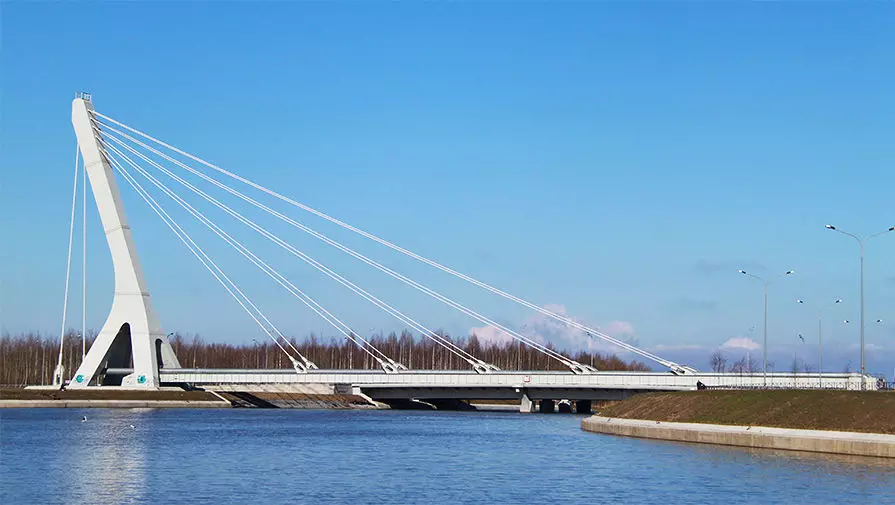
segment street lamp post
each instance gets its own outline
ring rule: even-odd
[[[842,321],[844,325],[849,325],[853,322],[847,319],[846,319]],[[882,325],[884,323],[882,319],[876,319],[874,322],[877,324]]]
[[[825,227],[830,230],[835,231],[854,238],[860,245],[860,323],[861,349],[861,382],[862,390],[865,389],[865,330],[864,307],[864,266],[865,246],[866,242],[873,238],[895,230],[895,226],[890,227],[885,231],[868,236],[862,239],[855,235],[838,229],[834,225],[827,224]]]
[[[823,352],[822,349],[822,326],[823,310],[826,308],[836,304],[840,304],[842,301],[839,297],[832,302],[826,305],[822,305],[818,310],[818,331],[819,353],[819,364],[818,371],[819,387],[822,387]],[[798,298],[797,303],[801,304],[805,304],[804,300]]]
[[[747,364],[750,375],[751,375],[752,371],[751,360],[751,349],[747,346],[746,351],[747,349]],[[749,335],[750,335],[749,339],[752,340],[752,336],[754,336],[755,325],[751,325],[749,329]]]
[[[772,278],[767,280],[757,275],[749,273],[742,269],[737,271],[742,274],[756,279],[762,282],[764,286],[764,317],[763,356],[763,382],[765,389],[767,386],[767,338],[768,304],[768,288],[770,281],[793,274],[794,270],[790,270],[781,275]]]

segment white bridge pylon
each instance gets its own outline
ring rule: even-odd
[[[448,339],[329,268],[175,173],[171,168],[183,170],[370,266],[560,362],[578,375],[597,372],[594,368],[577,362],[538,341],[520,333],[302,224],[181,160],[186,159],[262,192],[492,293],[539,312],[591,337],[604,340],[667,368],[674,374],[692,374],[694,370],[665,359],[489,285],[350,225],[221,168],[94,110],[89,96],[80,96],[73,101],[72,120],[112,256],[115,275],[115,294],[108,320],[68,386],[109,385],[152,388],[159,387],[159,368],[179,369],[179,364],[154,312],[115,180],[113,169],[125,180],[291,361],[296,372],[303,373],[316,369],[261,311],[257,306],[171,216],[147,188],[156,188],[185,211],[375,360],[386,373],[398,373],[407,368],[385,354],[256,255],[250,249],[189,203],[151,171],[160,173],[325,275],[465,361],[478,373],[489,373],[499,369],[474,356]]]
[[[73,376],[69,387],[78,388],[94,384],[154,388],[159,387],[158,368],[180,367],[176,357],[153,309],[138,255],[125,214],[120,195],[110,164],[102,152],[100,140],[97,135],[92,103],[84,98],[76,98],[72,105],[72,121],[81,154],[111,253],[114,271],[115,292],[111,309],[106,321],[82,363]],[[97,377],[105,369],[131,369],[132,373],[122,376],[105,375]]]

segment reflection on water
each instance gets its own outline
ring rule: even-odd
[[[745,449],[606,436],[580,431],[580,416],[476,413],[371,411],[175,410],[127,411],[123,410],[0,409],[0,503],[211,503],[246,505],[252,503],[582,503],[586,502],[641,503],[892,503],[895,495],[895,462],[871,458],[850,458],[807,453]]]
[[[76,423],[67,420],[67,428],[77,433],[71,444],[61,456],[67,461],[63,490],[66,494],[65,503],[82,503],[85,496],[96,502],[115,504],[133,503],[146,494],[146,472],[147,438],[150,428],[147,424],[147,416],[138,412],[122,410],[96,409],[84,414],[89,420]]]

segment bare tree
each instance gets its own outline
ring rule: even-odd
[[[710,359],[712,371],[717,373],[724,372],[727,363],[727,359],[723,353],[719,348],[718,350],[714,351]]]
[[[733,373],[739,373],[741,374],[749,372],[749,365],[747,361],[746,356],[735,362],[731,365],[729,371]]]
[[[290,368],[291,364],[276,345],[261,341],[238,345],[208,342],[198,335],[182,335],[177,333],[169,340],[183,366],[195,368]],[[45,384],[51,381],[59,350],[59,337],[31,333],[13,336],[5,332],[0,337],[0,384],[11,385]],[[399,334],[375,335],[369,339],[374,346],[408,366],[417,369],[465,369],[467,364],[440,345],[428,339],[416,338],[406,329]],[[505,370],[564,370],[564,365],[531,348],[511,343],[482,342],[476,336],[453,338],[442,332],[445,338],[483,360]],[[349,369],[377,369],[379,363],[346,339],[330,338],[329,342],[311,333],[303,342],[292,341],[302,354],[322,368]],[[599,370],[620,370],[651,371],[650,367],[638,361],[625,361],[614,355],[582,351],[569,356],[582,363],[589,363]],[[63,340],[65,373],[73,373],[81,363],[80,335],[70,329]],[[88,334],[87,345],[91,345],[96,333]]]

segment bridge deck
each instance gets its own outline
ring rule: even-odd
[[[768,373],[766,381],[763,374],[704,373],[693,375],[678,375],[656,372],[604,372],[580,375],[559,371],[501,371],[482,375],[471,371],[407,371],[389,374],[374,370],[317,370],[306,373],[297,373],[290,369],[161,369],[160,374],[161,383],[204,385],[229,384],[347,384],[364,389],[383,388],[462,388],[536,388],[642,390],[694,390],[699,382],[708,387],[731,387],[818,388],[861,389],[861,375],[857,373],[831,373],[819,374]]]

